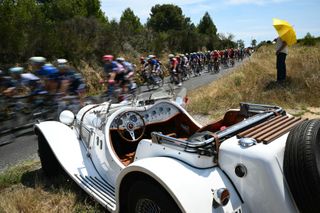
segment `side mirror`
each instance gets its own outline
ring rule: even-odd
[[[75,118],[75,117],[74,113],[69,110],[65,110],[61,112],[59,118],[60,122],[61,122],[69,126],[70,125],[72,124]]]

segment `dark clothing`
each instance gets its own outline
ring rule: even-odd
[[[286,66],[285,62],[287,54],[281,52],[277,54],[277,60],[276,64],[277,70],[277,81],[282,81],[286,80]]]

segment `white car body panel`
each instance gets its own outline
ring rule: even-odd
[[[153,157],[151,158],[145,158],[141,160],[138,160],[131,164],[121,172],[116,186],[119,186],[123,177],[131,172],[141,172],[150,176],[162,185],[172,196],[178,205],[184,212],[191,213],[231,212],[238,211],[240,208],[242,212],[247,212],[245,205],[243,205],[231,183],[228,179],[218,167],[215,167],[207,169],[199,169],[188,165],[178,160],[167,157]],[[225,206],[221,206],[216,209],[212,207],[213,197],[212,191],[223,187],[228,188],[231,195],[229,203]]]
[[[286,134],[271,143],[267,145],[260,143],[250,147],[245,148],[240,146],[236,136],[229,139],[222,143],[220,147],[219,160],[219,164],[222,170],[224,170],[237,188],[242,197],[246,202],[249,208],[253,212],[284,212],[282,213],[298,212],[287,186],[282,170],[283,164],[283,156],[287,134]],[[236,175],[234,171],[237,164],[243,164],[247,169],[247,175],[241,178]]]
[[[92,195],[95,194],[94,198],[100,203],[111,211],[115,211],[116,205],[115,197],[114,192],[114,185],[108,184],[106,180],[98,173],[88,155],[87,149],[85,147],[82,143],[76,136],[75,130],[59,122],[53,121],[48,121],[36,124],[36,128],[44,135],[49,145],[54,152],[57,159],[63,168],[70,177],[82,188],[88,193]],[[91,187],[88,187],[81,179],[88,177],[92,177],[96,179],[95,183],[96,182],[101,183],[108,189],[104,192],[98,191]],[[56,131],[51,131],[53,129]]]
[[[268,145],[260,144],[245,148],[239,145],[238,139],[234,136],[223,141],[220,145],[218,163],[213,161],[215,157],[186,152],[177,149],[174,145],[157,143],[149,139],[142,139],[137,147],[133,163],[125,166],[118,157],[111,142],[110,128],[114,129],[113,122],[122,112],[133,111],[140,113],[143,117],[152,116],[151,112],[158,110],[160,105],[166,107],[170,105],[172,109],[165,114],[158,112],[146,122],[153,122],[176,115],[175,113],[184,113],[199,129],[203,127],[189,115],[184,108],[174,102],[162,100],[153,105],[141,106],[125,104],[121,104],[110,106],[106,103],[99,105],[89,105],[81,109],[76,116],[75,123],[82,123],[88,131],[88,137],[86,142],[79,137],[79,126],[68,126],[56,121],[48,121],[37,124],[36,128],[42,133],[61,165],[75,182],[111,212],[119,212],[119,208],[120,186],[126,175],[136,172],[144,173],[158,182],[172,197],[184,213],[239,212],[257,212],[261,213],[274,212],[298,212],[290,193],[282,172],[284,148],[288,134],[283,135]],[[226,187],[230,193],[230,200],[225,206],[213,207],[213,190],[217,190]],[[240,179],[235,173],[235,168],[239,163],[247,167],[247,175]]]

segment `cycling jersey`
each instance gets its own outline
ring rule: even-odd
[[[172,70],[176,69],[178,64],[178,60],[175,58],[171,58],[169,62],[170,66],[171,71]]]
[[[110,63],[105,63],[104,66],[104,72],[108,75],[113,72],[116,72],[118,68],[117,62],[113,61]]]
[[[235,58],[234,57],[234,50],[230,49],[232,50],[229,50],[228,54],[231,59]]]

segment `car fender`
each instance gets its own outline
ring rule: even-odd
[[[47,121],[35,125],[34,129],[36,134],[42,134],[45,138],[57,159],[66,172],[70,174],[76,173],[75,168],[80,167],[91,169],[87,164],[91,165],[88,159],[84,158],[86,154],[86,149],[80,144],[75,132],[75,130],[66,125],[56,121]],[[72,150],[72,153],[69,151]]]
[[[134,173],[138,173],[150,177],[162,186],[171,196],[178,206],[183,212],[193,213],[203,212],[201,213],[218,212],[232,212],[240,208],[244,210],[241,206],[242,202],[232,184],[220,168],[216,167],[205,169],[198,169],[173,158],[167,157],[153,157],[151,158],[147,158],[136,161],[121,171],[120,175],[118,177],[116,187],[116,198],[119,202],[121,184],[123,184],[127,177]],[[217,208],[213,208],[213,191],[221,188],[227,188],[230,193],[230,200],[228,204]],[[129,182],[133,183],[134,179]],[[120,200],[121,203],[124,200]]]

